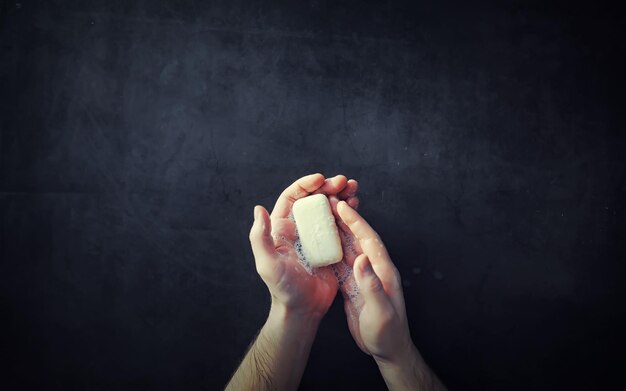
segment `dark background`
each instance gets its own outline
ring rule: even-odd
[[[491,5],[465,2],[416,3],[311,1],[82,1],[1,1],[0,44],[0,274],[2,383],[12,389],[36,385],[67,389],[218,389],[224,386],[268,312],[269,297],[254,268],[248,237],[255,203],[271,208],[281,189],[307,173],[343,174],[360,180],[361,211],[383,237],[402,275],[412,334],[419,350],[452,389],[600,389],[618,381],[623,373],[625,192],[624,84],[625,20],[618,8],[599,2],[499,1]],[[301,389],[382,389],[383,383],[372,360],[360,352],[349,335],[340,301],[336,301],[319,329]]]

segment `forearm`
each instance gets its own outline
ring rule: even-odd
[[[269,315],[256,340],[253,344],[227,386],[226,390],[233,391],[255,389],[253,390],[296,390],[298,386],[306,365],[312,344],[316,334],[319,323],[319,317],[293,314],[280,305],[272,305]]]
[[[434,390],[446,390],[445,387],[425,362],[413,344],[400,360],[393,362],[382,360],[376,360],[379,369],[390,391],[411,390],[429,391]]]

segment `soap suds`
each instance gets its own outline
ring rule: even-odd
[[[359,289],[353,276],[353,270],[343,261],[332,265],[333,272],[338,281],[339,287],[345,297],[349,300],[354,304],[359,303],[360,296]]]
[[[352,236],[348,234],[343,231],[339,230],[339,234],[340,233],[343,246],[345,253],[346,251],[350,254],[356,257],[356,251],[354,248],[354,240]]]
[[[275,241],[273,242],[278,242],[286,240],[286,238],[284,236],[278,235],[274,233],[271,233],[272,239]]]
[[[337,279],[339,286],[341,286],[351,277],[352,273],[352,269],[344,262],[340,262],[332,265],[333,272],[335,276]]]
[[[294,243],[294,248],[296,252],[298,259],[298,261],[303,267],[307,272],[308,274],[313,275],[313,269],[309,263],[306,259],[303,252],[302,245],[300,241],[299,236]]]

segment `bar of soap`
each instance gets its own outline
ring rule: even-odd
[[[336,263],[342,260],[343,254],[342,248],[337,226],[327,197],[323,194],[317,194],[298,199],[294,204],[292,210],[305,259],[313,267],[320,267]]]

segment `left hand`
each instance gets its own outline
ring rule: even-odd
[[[337,292],[337,281],[330,266],[314,269],[312,276],[299,262],[294,244],[297,237],[295,222],[289,218],[293,204],[296,200],[312,194],[334,195],[354,206],[359,203],[355,195],[356,188],[342,174],[326,180],[322,174],[312,174],[299,179],[281,193],[270,216],[265,208],[259,205],[255,206],[254,213],[255,218],[249,236],[255,260],[257,271],[269,289],[272,299],[272,306],[280,305],[291,313],[313,317],[319,319],[327,312]]]
[[[331,195],[330,203],[338,225],[344,249],[344,259],[334,267],[351,270],[341,285],[349,329],[355,341],[361,350],[379,360],[388,360],[413,346],[409,331],[399,272],[393,263],[380,237],[357,211],[355,206],[341,202],[341,200]]]

